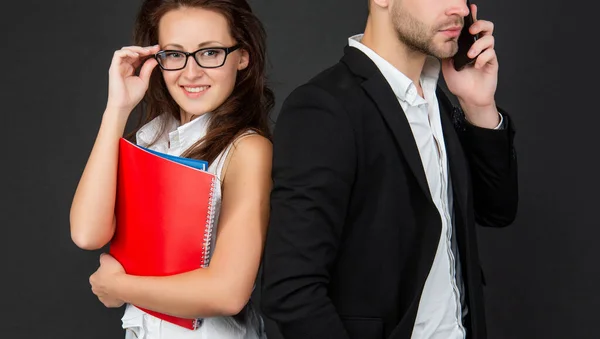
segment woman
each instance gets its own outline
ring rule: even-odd
[[[74,197],[71,209],[71,233],[73,241],[82,249],[93,250],[101,248],[111,240],[116,226],[114,214],[118,160],[118,144],[131,111],[144,99],[145,119],[134,134],[138,145],[173,155],[209,161],[209,170],[220,179],[214,249],[208,267],[185,273],[166,277],[146,277],[127,275],[120,264],[108,254],[101,255],[99,268],[90,278],[92,290],[106,307],[126,306],[123,322],[127,338],[211,338],[223,339],[264,337],[262,321],[249,302],[259,266],[269,215],[271,152],[268,112],[273,107],[273,94],[265,83],[265,35],[263,27],[245,0],[145,0],[135,26],[135,45],[115,51],[109,71],[109,94],[98,135]],[[197,329],[188,329],[154,317],[139,308],[190,319],[200,319]]]

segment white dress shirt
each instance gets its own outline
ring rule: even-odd
[[[390,85],[404,111],[416,142],[432,198],[441,217],[442,229],[437,251],[422,293],[412,335],[412,339],[463,339],[466,335],[462,323],[461,294],[457,284],[462,283],[461,276],[456,274],[456,259],[452,249],[453,204],[451,183],[448,174],[449,170],[436,91],[441,65],[435,57],[427,57],[420,79],[420,84],[423,90],[424,98],[420,96],[414,83],[405,75],[361,42],[363,34],[349,37],[349,46],[359,49],[373,61]]]

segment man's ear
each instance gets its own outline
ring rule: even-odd
[[[370,0],[370,6],[375,6],[383,8],[387,8],[390,7],[391,3],[394,0]]]

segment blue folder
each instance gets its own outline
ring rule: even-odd
[[[203,160],[193,159],[175,156],[163,153],[143,147],[137,146],[151,153],[164,158],[184,165],[204,171],[207,171],[208,167],[208,162]]]

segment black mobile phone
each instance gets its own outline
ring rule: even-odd
[[[464,24],[458,39],[458,49],[457,53],[453,57],[454,68],[458,71],[462,70],[465,66],[472,64],[477,58],[470,58],[467,54],[472,45],[477,41],[479,35],[473,35],[468,31],[471,26],[474,22],[471,11],[471,5],[469,0],[467,0],[467,6],[469,9],[469,13],[464,19]]]

